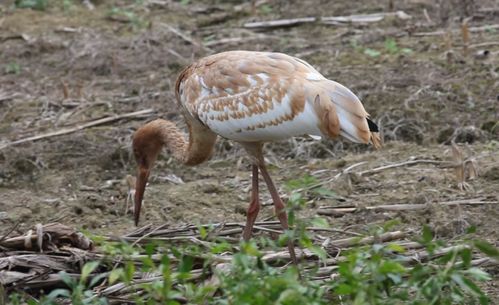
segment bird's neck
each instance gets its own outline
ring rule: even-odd
[[[217,136],[213,132],[197,123],[187,122],[189,134],[187,135],[182,131],[172,122],[164,120],[162,120],[160,130],[162,141],[164,145],[176,159],[186,165],[196,165],[201,163],[210,158],[212,153],[214,144]]]

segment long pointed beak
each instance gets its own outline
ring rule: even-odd
[[[150,171],[148,171],[150,170],[145,168],[139,167],[138,172],[136,183],[136,189],[134,201],[135,202],[134,211],[134,215],[135,225],[137,226],[139,222],[141,207],[142,201]]]

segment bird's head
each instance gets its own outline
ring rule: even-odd
[[[159,119],[146,124],[137,130],[133,137],[133,151],[138,168],[137,173],[135,196],[134,200],[135,204],[134,209],[134,213],[135,225],[138,225],[140,214],[141,206],[148,178],[154,163],[164,144],[161,134],[161,129]]]

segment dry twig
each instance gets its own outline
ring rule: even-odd
[[[422,159],[420,160],[412,160],[406,161],[399,163],[387,165],[368,170],[363,171],[356,173],[361,176],[362,176],[380,172],[381,171],[389,169],[398,168],[396,167],[410,166],[418,164],[435,164],[439,165],[446,164],[450,164],[450,162],[444,161],[430,160],[426,160]]]
[[[50,254],[25,251],[14,251],[8,252],[8,256],[0,258],[0,282],[8,291],[22,287],[26,289],[43,289],[48,292],[62,284],[62,278],[56,273],[64,271],[77,280],[81,271],[82,262],[93,260],[102,260],[106,256],[98,253],[86,251],[70,246],[65,246]],[[410,231],[395,231],[382,234],[378,236],[358,237],[329,240],[323,247],[330,257],[320,262],[322,266],[317,270],[317,254],[307,249],[301,250],[297,248],[297,254],[305,260],[301,263],[305,272],[314,271],[314,280],[321,281],[335,279],[339,262],[345,261],[345,257],[337,255],[342,250],[353,246],[377,243],[383,244],[388,242],[402,246],[410,251],[400,254],[405,265],[410,265],[423,261],[428,261],[457,250],[464,246],[455,246],[442,249],[431,255],[418,243],[402,240],[409,235]],[[130,283],[118,283],[110,285],[106,280],[101,284],[87,300],[101,296],[105,296],[112,302],[128,299],[133,294],[142,293],[143,283],[160,282],[164,279],[159,273],[149,273],[145,274],[136,270]],[[189,243],[212,246],[209,242],[199,240],[192,235],[197,234],[198,227],[209,227],[213,225],[191,226],[186,226],[179,228],[165,229],[165,225],[154,228],[147,226],[120,238],[133,240],[137,243],[146,239],[153,241],[162,240],[183,240]],[[192,254],[198,259],[210,262],[214,268],[223,273],[229,273],[233,258],[231,253],[227,252],[223,254]],[[282,270],[290,260],[289,252],[285,250],[269,251],[262,250],[262,261],[276,265],[280,265]],[[216,272],[211,274],[204,266],[190,271],[189,281],[197,283],[210,283],[216,286],[218,282]],[[89,277],[105,277],[109,275],[111,270],[124,263],[120,257],[109,258],[113,264],[102,265]],[[127,259],[140,266],[146,256],[154,262],[160,262],[164,254],[156,253],[151,255],[139,254],[131,254]],[[489,258],[474,258],[473,265],[490,265],[494,263]],[[277,222],[260,222],[256,225],[272,232],[267,226],[273,227]],[[180,261],[174,255],[169,255],[172,268],[176,268]],[[224,225],[240,229],[240,223],[229,223]],[[43,231],[50,231],[50,226],[45,225]],[[232,234],[240,234],[240,230],[233,230]],[[234,251],[239,251],[238,247],[233,247]],[[182,298],[180,302],[188,301]]]
[[[491,24],[493,25],[488,25],[476,27],[472,27],[468,28],[469,32],[482,32],[490,30],[499,29],[499,24]],[[441,30],[437,30],[439,31],[427,32],[420,32],[412,34],[412,36],[418,37],[427,36],[441,36],[446,35],[447,31]],[[454,33],[458,33],[461,29],[457,29],[450,32]]]
[[[321,215],[341,216],[348,213],[352,213],[363,210],[382,211],[394,211],[417,210],[426,209],[430,204],[392,204],[390,205],[383,205],[363,207],[337,207],[339,208],[323,207],[319,208],[318,214]],[[450,201],[446,202],[435,203],[435,204],[442,205],[450,206],[455,205],[477,205],[494,204],[498,204],[498,201],[486,201],[481,198],[473,198],[475,199],[470,199]]]
[[[85,123],[82,123],[76,126],[63,128],[59,130],[46,133],[22,139],[9,142],[0,146],[0,150],[4,149],[11,146],[28,142],[36,141],[42,139],[63,135],[76,132],[84,129],[113,122],[119,120],[127,118],[133,118],[146,116],[155,112],[152,108],[139,111],[117,115],[112,116],[103,118]]]
[[[370,23],[382,21],[386,17],[396,17],[403,20],[409,19],[412,17],[401,10],[396,12],[392,12],[368,14],[362,14],[343,16],[336,16],[316,18],[317,17],[304,17],[300,18],[284,19],[265,21],[245,23],[243,27],[254,29],[259,28],[261,29],[270,28],[287,27],[294,26],[306,23],[313,23],[318,22],[322,24],[328,24],[333,25],[347,23]]]

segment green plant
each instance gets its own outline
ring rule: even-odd
[[[4,70],[6,74],[19,74],[21,71],[21,67],[18,63],[14,62],[11,62],[6,65]]]
[[[143,247],[132,246],[127,243],[99,241],[100,249],[106,249],[108,257],[99,262],[87,262],[78,278],[64,273],[59,273],[68,288],[54,290],[37,301],[15,293],[10,296],[10,304],[37,304],[46,305],[59,304],[62,298],[78,305],[95,304],[107,304],[107,300],[95,294],[92,288],[103,281],[110,285],[124,282],[129,292],[128,296],[137,304],[259,304],[263,305],[272,304],[351,304],[415,305],[432,304],[489,304],[489,300],[476,283],[489,280],[490,276],[482,270],[473,266],[472,251],[479,251],[492,258],[499,259],[499,250],[486,242],[469,240],[450,247],[441,241],[434,240],[431,231],[426,226],[418,240],[425,250],[426,255],[414,257],[408,254],[406,249],[395,243],[375,243],[371,245],[352,247],[337,258],[339,262],[332,275],[333,279],[317,281],[314,277],[319,268],[301,269],[301,278],[295,266],[284,268],[264,260],[264,251],[259,249],[275,247],[275,243],[267,238],[263,238],[239,243],[237,250],[225,241],[215,239],[204,245],[182,244],[171,245],[151,242]],[[300,220],[295,222],[295,229],[291,230],[302,246],[309,243],[310,236],[300,232],[305,225]],[[222,263],[227,268],[212,268],[219,264],[215,255],[221,251],[237,251],[230,262]],[[381,228],[377,228],[373,233],[375,239],[396,223],[392,222]],[[144,281],[141,275],[146,273],[154,276],[148,281]],[[201,274],[192,272],[193,269],[202,270]],[[98,273],[98,268],[111,271]]]
[[[395,39],[391,38],[387,38],[384,43],[384,47],[385,51],[392,55],[399,54],[410,54],[414,51],[413,50],[409,48],[400,48],[397,43]],[[362,50],[364,54],[370,57],[376,58],[382,55],[382,52],[378,50],[370,48],[366,48]]]
[[[16,0],[15,3],[15,7],[18,8],[27,8],[36,10],[40,10],[42,11],[46,9],[47,8],[48,0]]]
[[[282,272],[277,268],[271,267],[262,261],[258,255],[252,255],[244,252],[235,255],[233,261],[232,267],[229,273],[219,273],[218,275],[221,279],[221,287],[222,295],[215,299],[215,304],[259,304],[263,305],[278,304],[296,305],[303,304],[326,304],[326,300],[324,297],[325,290],[317,283],[313,283],[307,279],[300,279],[295,268],[289,268]]]
[[[365,48],[367,49],[364,49],[364,54],[369,56],[372,57],[379,57],[381,54],[381,52],[374,49],[369,48]]]
[[[264,4],[260,6],[260,11],[264,14],[271,14],[273,11],[273,7],[270,5],[268,4]]]
[[[63,9],[65,12],[70,11],[73,7],[74,5],[73,0],[63,0]]]
[[[117,7],[113,7],[108,13],[109,16],[115,18],[119,19],[126,22],[130,23],[133,29],[136,30],[144,28],[148,26],[149,24],[150,23],[139,16],[133,11],[129,9],[125,9]]]
[[[434,241],[430,229],[424,226],[422,235],[419,240],[428,253],[428,257],[439,257],[429,262],[419,261],[414,257],[414,267],[407,267],[407,257],[399,255],[405,252],[404,248],[395,244],[382,245],[378,243],[368,247],[354,248],[346,254],[346,260],[339,265],[339,278],[330,286],[335,294],[347,299],[349,304],[409,304],[413,305],[434,304],[474,304],[478,302],[482,304],[488,304],[489,300],[476,283],[478,281],[485,281],[490,280],[490,276],[485,272],[471,265],[472,250],[473,246],[489,256],[497,256],[497,249],[487,243],[481,242],[464,243],[460,245],[448,248],[440,241]]]
[[[385,48],[389,53],[394,54],[402,53],[409,54],[413,52],[412,49],[408,48],[400,48],[397,43],[395,39],[391,38],[387,38],[385,41]]]
[[[293,194],[300,193],[304,197],[319,198],[317,197],[326,198],[336,198],[338,197],[336,193],[328,189],[324,188],[320,182],[316,177],[309,175],[305,175],[300,178],[290,180],[285,183],[285,188]]]
[[[101,264],[97,261],[86,262],[81,271],[81,273],[78,278],[63,271],[58,273],[64,283],[66,284],[67,288],[61,288],[53,290],[47,295],[42,297],[38,302],[28,301],[29,305],[39,304],[40,305],[52,305],[59,304],[58,299],[62,298],[70,300],[72,305],[89,305],[94,304],[103,305],[108,304],[107,299],[102,297],[97,297],[91,289],[104,279],[106,275],[105,273],[94,276],[90,278],[91,273]]]

